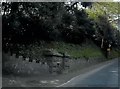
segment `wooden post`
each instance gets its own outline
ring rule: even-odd
[[[62,68],[65,69],[65,54],[63,52],[62,64]]]
[[[101,48],[103,48],[103,44],[104,40],[102,37]]]
[[[109,44],[107,50],[107,58],[110,58],[110,53],[111,49],[109,48],[111,48],[111,44]]]

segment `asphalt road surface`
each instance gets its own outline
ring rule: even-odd
[[[80,75],[73,78],[67,82],[57,87],[118,87],[119,82],[118,81],[118,70],[120,70],[120,67],[118,67],[118,59],[114,59],[116,60],[113,60],[110,62],[104,65],[94,69],[90,71],[83,74],[80,74]]]
[[[1,48],[0,51],[0,89],[2,88],[2,57]]]

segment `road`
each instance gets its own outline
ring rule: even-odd
[[[114,59],[116,60],[113,60],[110,62],[104,65],[94,69],[90,71],[83,74],[81,74],[73,78],[67,82],[59,86],[56,87],[118,87],[118,70],[120,70],[120,67],[118,67],[118,59]]]
[[[0,89],[2,88],[2,53],[0,48]]]

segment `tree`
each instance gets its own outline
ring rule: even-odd
[[[92,7],[87,9],[86,10],[87,14],[88,12],[89,18],[95,19],[93,20],[98,20],[99,18],[99,16],[106,16],[109,21],[111,24],[112,25],[115,27],[119,26],[118,25],[115,20],[119,19],[118,18],[119,13],[120,15],[119,8],[119,3],[117,2],[105,2],[107,3],[103,2],[94,2],[93,4],[92,2]]]
[[[36,2],[32,3],[14,2],[9,3],[5,2],[7,3],[2,3],[3,15],[3,30],[4,28],[3,33],[3,38],[5,38],[7,37],[15,41],[18,41],[16,40],[20,37],[19,41],[20,40],[22,36],[23,38],[28,40],[31,39],[35,38],[36,39],[41,39],[45,40],[48,39],[54,40],[55,37],[52,37],[51,34],[59,33],[59,31],[56,31],[57,25],[60,24],[60,19],[62,14],[59,13],[62,11],[60,11],[63,7],[64,4],[62,3],[34,3]],[[16,37],[17,39],[15,39]],[[13,33],[15,34],[12,34]]]
[[[106,35],[105,39],[107,36],[107,38],[112,39],[113,42],[113,35],[115,34],[112,33],[115,28],[117,25],[118,24],[114,23],[114,19],[118,17],[119,12],[117,11],[119,10],[118,7],[119,3],[115,2],[105,2],[107,3],[101,2],[96,2],[92,4],[92,8],[90,8],[86,9],[87,14],[88,12],[89,18],[95,19],[93,20],[96,20],[94,21],[98,23],[96,24],[101,26],[97,26],[96,30],[97,29],[100,28],[98,29],[102,29],[98,31],[100,32],[97,32],[97,36],[99,34],[102,39],[102,41],[103,42],[103,37],[104,39],[103,35],[102,35],[103,33],[105,37]],[[106,23],[109,30],[104,29],[104,26],[106,29],[106,25],[105,25]],[[102,46],[103,43],[102,43],[101,44],[101,48]],[[106,33],[110,32],[109,33],[109,34]]]

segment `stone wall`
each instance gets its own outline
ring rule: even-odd
[[[24,74],[39,74],[50,73],[48,71],[48,67],[47,63],[43,62],[45,63],[41,62],[36,62],[38,61],[33,59],[31,63],[29,59],[31,58],[23,58],[23,56],[18,56],[18,58],[16,58],[16,54],[14,54],[10,55],[10,52],[6,53],[3,52],[2,55],[2,60],[4,61],[2,65],[2,66],[5,70],[10,72],[11,74],[11,72],[17,74],[21,74],[19,75]]]
[[[44,56],[38,59],[34,59],[34,58],[32,59],[28,57],[23,57],[23,56],[14,54],[15,53],[11,54],[10,52],[6,53],[3,52],[2,57],[3,55],[2,61],[3,59],[3,64],[2,66],[5,71],[16,74],[38,74],[53,73],[63,73],[61,72],[65,70],[62,70],[67,66],[65,65],[68,61],[63,62],[64,59],[67,59],[58,53],[57,52],[51,55],[51,53],[49,54],[46,55],[48,56]]]
[[[2,59],[6,62],[3,62],[3,68],[8,71],[13,73],[22,75],[27,74],[31,75],[36,74],[42,75],[47,74],[54,73],[58,74],[59,73],[67,73],[78,69],[78,70],[83,67],[85,66],[89,66],[89,65],[98,63],[105,60],[106,59],[98,57],[94,58],[90,58],[88,59],[84,58],[76,59],[64,58],[64,64],[63,61],[63,57],[61,56],[62,57],[58,56],[60,57],[54,56],[45,57],[43,58],[47,60],[48,61],[37,61],[40,60],[44,57],[41,57],[42,58],[35,60],[37,59],[32,59],[32,60],[31,62],[29,57],[27,58],[23,58],[23,56],[18,56],[18,57],[17,59],[16,54],[14,54],[10,55],[10,52],[6,53],[3,52],[2,57]]]

